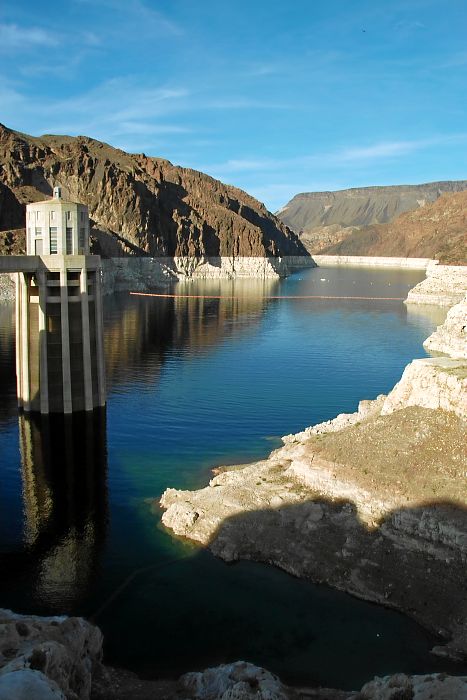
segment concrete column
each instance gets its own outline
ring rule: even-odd
[[[61,315],[62,349],[62,363],[63,385],[63,413],[72,413],[73,408],[72,403],[71,375],[70,358],[70,342],[69,329],[68,298],[67,275],[66,268],[63,265],[60,271],[60,293]]]
[[[99,397],[99,406],[105,406],[106,402],[106,381],[105,368],[104,337],[103,318],[102,297],[101,268],[98,268],[95,273],[95,286],[94,290],[95,304],[96,339],[97,362]]]
[[[39,309],[38,318],[39,340],[39,376],[40,398],[40,412],[44,414],[49,414],[48,365],[47,340],[47,315],[46,311],[47,295],[47,277],[45,271],[40,270],[37,274],[37,281],[39,292]]]
[[[18,340],[20,359],[19,370],[18,374],[20,383],[18,393],[19,403],[25,411],[30,411],[30,384],[29,361],[29,310],[28,287],[28,280],[25,273],[19,273],[19,295],[17,298],[19,305],[19,312],[20,320]]]
[[[21,294],[21,280],[20,273],[15,273],[15,327],[16,331],[15,336],[16,368],[17,400],[19,409],[22,407],[22,374],[21,351],[21,343],[22,341],[20,332],[21,326],[21,302],[20,298]]]
[[[92,374],[91,369],[90,327],[89,326],[89,314],[87,281],[87,269],[83,267],[80,274],[80,300],[81,306],[82,328],[83,365],[84,379],[84,395],[85,411],[93,410]]]

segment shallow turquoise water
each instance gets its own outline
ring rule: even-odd
[[[399,670],[421,671],[448,667],[428,655],[433,640],[403,616],[319,586],[300,581],[272,568],[248,562],[227,565],[194,546],[175,539],[158,524],[160,515],[147,499],[157,498],[167,486],[193,488],[207,484],[212,466],[244,462],[268,455],[280,443],[279,436],[357,408],[358,401],[385,392],[397,381],[407,361],[425,355],[421,343],[442,319],[439,313],[407,308],[402,302],[382,299],[346,300],[274,299],[267,297],[307,295],[401,297],[424,275],[414,271],[323,268],[299,272],[282,282],[201,283],[176,286],[177,293],[223,294],[224,299],[163,299],[116,296],[106,302],[106,356],[109,396],[106,416],[37,422],[17,417],[14,396],[14,351],[11,308],[0,310],[0,406],[0,535],[1,559],[0,604],[22,611],[69,612],[93,615],[106,634],[107,660],[152,676],[170,675],[241,657],[266,666],[290,681],[354,688],[373,675]]]

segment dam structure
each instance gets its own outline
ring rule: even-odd
[[[100,256],[89,255],[89,219],[87,206],[62,199],[60,187],[55,187],[51,199],[26,205],[26,255],[0,257],[0,273],[16,273],[16,367],[18,407],[25,412],[54,413],[69,414],[105,406],[106,401]]]

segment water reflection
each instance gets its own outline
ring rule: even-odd
[[[0,412],[0,425],[7,422],[11,422],[12,418],[16,418],[17,410],[15,356],[15,308],[13,303],[4,303],[0,302],[0,383],[1,391]]]
[[[157,378],[168,354],[182,350],[186,356],[195,355],[215,345],[225,338],[241,334],[259,321],[268,303],[273,303],[266,298],[277,293],[280,283],[277,279],[249,280],[205,280],[198,282],[179,282],[168,292],[180,295],[180,298],[157,298],[130,296],[126,294],[113,296],[105,302],[105,351],[108,386],[137,380],[134,372],[144,358],[146,369],[145,380]],[[181,297],[190,294],[190,299]],[[195,298],[200,294],[204,298]]]
[[[11,556],[4,554],[2,584],[18,585],[18,576],[27,580],[30,595],[36,608],[59,612],[68,611],[86,595],[96,573],[106,529],[107,513],[107,491],[106,478],[107,460],[105,411],[65,416],[19,415],[22,490],[24,514],[24,551]]]
[[[443,307],[432,304],[433,305],[425,304],[407,304],[406,307],[408,320],[414,325],[419,325],[422,327],[426,327],[426,321],[429,320],[433,325],[437,327],[443,324],[446,318],[449,307]]]

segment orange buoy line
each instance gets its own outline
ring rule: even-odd
[[[331,296],[317,295],[289,296],[285,295],[283,296],[272,296],[258,297],[262,299],[276,299],[321,300],[351,300],[404,301],[404,298],[392,297],[378,297],[356,296]],[[161,298],[188,299],[227,299],[232,300],[245,298],[243,297],[223,295],[194,295],[172,294],[154,293],[130,292],[130,295]]]

